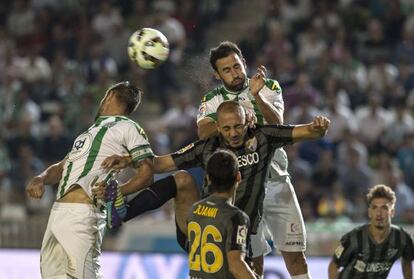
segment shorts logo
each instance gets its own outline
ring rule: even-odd
[[[240,245],[244,245],[246,244],[247,234],[247,226],[245,225],[239,225],[237,230],[237,234],[236,243]]]
[[[297,223],[291,223],[290,226],[290,232],[294,233],[299,231],[300,227],[299,229],[299,224]]]

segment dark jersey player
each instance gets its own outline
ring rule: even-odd
[[[387,186],[383,185],[377,185],[370,189],[367,195],[368,205],[369,203],[368,214],[371,223],[360,226],[354,229],[343,236],[339,245],[336,249],[332,260],[329,266],[329,278],[332,279],[340,278],[345,279],[379,279],[386,278],[394,262],[401,258],[403,277],[405,279],[412,279],[412,262],[414,258],[414,243],[412,237],[402,228],[391,224],[391,220],[394,215],[394,208],[396,200],[395,194],[393,190]]]
[[[189,261],[189,279],[252,279],[256,278],[254,273],[245,260],[248,251],[250,234],[249,229],[249,217],[242,211],[233,205],[236,188],[241,180],[237,159],[232,152],[224,150],[220,150],[213,153],[207,161],[206,171],[210,187],[212,192],[210,196],[194,204],[188,221]]]

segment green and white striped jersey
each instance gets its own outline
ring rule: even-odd
[[[101,168],[101,164],[105,158],[112,155],[129,154],[135,164],[140,161],[146,158],[150,158],[154,156],[146,135],[143,129],[134,121],[124,116],[103,116],[98,118],[94,124],[86,131],[76,138],[71,151],[67,154],[61,180],[60,179],[57,195],[57,199],[63,197],[70,189],[72,185],[76,184],[80,185],[87,194],[92,198],[91,194],[92,184],[97,181],[101,181],[110,173]]]
[[[217,121],[216,111],[220,104],[225,101],[230,100],[236,101],[243,106],[245,110],[254,114],[259,125],[263,125],[268,124],[250,92],[248,84],[251,80],[247,80],[247,85],[240,91],[236,92],[228,90],[224,85],[222,85],[207,93],[203,98],[199,107],[199,110],[197,118],[197,122],[198,122],[207,117]],[[275,107],[284,111],[284,104],[282,94],[282,90],[279,84],[276,80],[266,79],[265,85],[261,90],[259,94],[272,104]],[[288,176],[289,174],[287,171],[288,164],[286,152],[282,148],[278,148],[275,152],[273,159],[271,163],[270,174],[273,180],[280,176]]]

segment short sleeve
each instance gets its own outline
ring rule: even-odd
[[[351,259],[354,253],[353,248],[351,244],[351,237],[350,233],[348,233],[341,238],[340,243],[336,248],[333,257],[333,261],[339,266],[345,266]]]
[[[227,237],[225,246],[226,252],[236,250],[241,251],[247,254],[247,248],[250,241],[250,230],[249,232],[250,225],[249,218],[246,214],[239,210],[231,219],[231,223],[228,227]]]
[[[131,121],[126,124],[125,129],[123,146],[128,152],[132,159],[133,164],[136,165],[140,161],[146,158],[150,158],[154,157],[154,155],[145,132],[138,124]]]
[[[414,259],[414,243],[413,236],[405,231],[406,230],[402,230],[402,231],[406,236],[407,241],[403,248],[402,257],[404,259],[408,261],[413,261]]]
[[[294,126],[290,125],[267,125],[263,126],[259,126],[260,131],[264,134],[267,139],[274,149],[275,148],[282,147],[293,143],[293,130]]]
[[[199,106],[197,117],[197,123],[202,120],[206,118],[209,118],[216,122],[217,121],[217,117],[216,113],[217,109],[220,104],[219,100],[217,95],[212,91],[205,95],[201,101],[200,105]]]
[[[271,90],[269,90],[269,94],[266,94],[266,98],[273,106],[279,110],[285,111],[284,110],[284,103],[282,93],[282,89],[278,81],[270,79],[267,79],[265,83],[266,87]]]
[[[186,169],[194,167],[198,167],[202,165],[203,161],[203,154],[205,143],[206,142],[201,140],[194,143],[192,143],[184,147],[176,152],[171,154],[172,159],[173,159],[177,169]]]

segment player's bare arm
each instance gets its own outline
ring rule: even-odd
[[[63,167],[66,160],[65,159],[60,162],[52,165],[47,168],[47,169],[37,176],[34,177],[29,183],[26,188],[26,192],[30,197],[38,199],[42,198],[45,191],[44,185],[53,185],[58,183],[62,177]]]
[[[124,195],[128,195],[136,192],[145,188],[153,183],[153,173],[154,167],[152,158],[148,158],[136,163],[135,168],[136,172],[134,176],[124,184],[120,185],[121,193]]]
[[[218,134],[216,122],[211,118],[207,117],[204,118],[197,123],[198,127],[198,135],[199,139],[204,140],[210,137]]]
[[[338,267],[336,263],[332,261],[331,261],[328,268],[328,273],[329,279],[337,279],[338,277]]]
[[[230,271],[236,279],[255,279],[256,277],[254,273],[244,260],[245,255],[246,254],[241,251],[238,250],[235,250],[227,252],[227,258],[229,265],[229,269]]]
[[[294,129],[293,130],[292,135],[294,142],[305,140],[316,139],[320,138],[326,135],[327,132],[330,124],[330,120],[327,118],[323,116],[316,116],[311,123],[303,125],[295,125]]]
[[[412,262],[404,259],[401,260],[401,261],[403,277],[405,279],[412,279],[413,277],[412,266]]]
[[[162,173],[177,170],[177,168],[173,159],[171,155],[164,155],[162,156],[156,156],[154,159],[154,173]]]
[[[266,70],[265,66],[262,65],[258,67],[257,72],[250,80],[249,88],[250,86],[250,91],[255,100],[267,123],[274,125],[277,124],[283,124],[283,109],[277,108],[273,105],[260,94],[260,90],[265,86]]]

